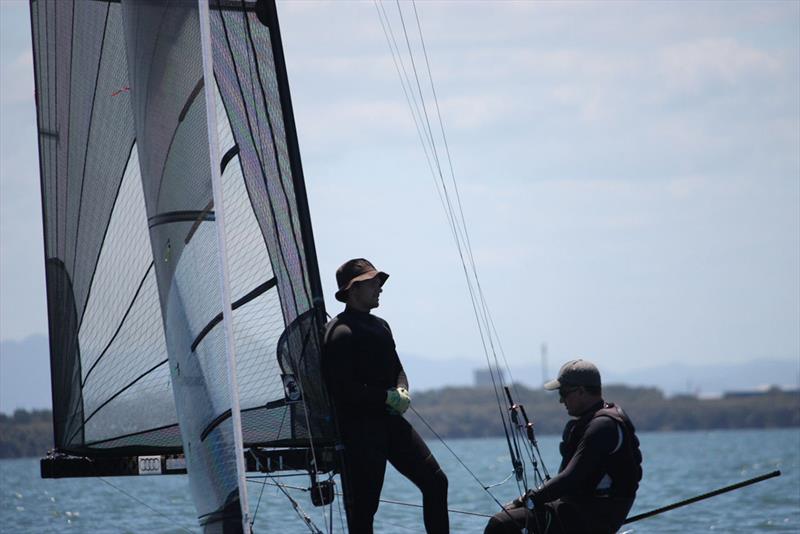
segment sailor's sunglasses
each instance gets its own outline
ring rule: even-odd
[[[559,396],[561,400],[563,400],[567,398],[570,394],[580,389],[580,385],[575,387],[569,387],[565,388],[563,387],[558,389]]]

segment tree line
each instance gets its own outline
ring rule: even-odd
[[[702,399],[691,396],[666,397],[659,389],[610,385],[605,387],[603,393],[605,400],[622,405],[639,431],[660,431],[800,427],[800,392],[774,389],[759,395],[745,396],[728,395],[718,399]],[[495,437],[503,435],[497,399],[492,387],[448,387],[442,389],[412,393],[413,406],[440,435],[446,438]],[[16,410],[13,415],[0,414],[0,458],[29,457],[41,457],[53,446],[52,415],[49,410]],[[529,416],[532,420],[537,434],[560,434],[568,417],[556,394],[515,384],[512,388],[515,403],[524,405]],[[431,432],[409,411],[408,418],[425,437],[432,437]],[[502,410],[507,410],[507,400],[501,395]]]

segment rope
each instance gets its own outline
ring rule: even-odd
[[[170,524],[183,531],[192,534],[193,531],[176,523],[174,520],[165,514],[157,510],[138,498],[116,486],[104,478],[97,477],[102,481],[121,493],[158,515],[168,520]]]
[[[413,406],[409,406],[412,412],[417,415],[424,424],[456,459],[460,464],[482,488],[486,493],[490,495],[495,502],[502,508],[502,504],[489,490],[489,486],[483,483],[446,442],[435,430],[428,422]]]
[[[265,485],[276,486],[281,486],[282,488],[295,490],[309,493],[311,491],[307,488],[285,484],[280,484],[273,482],[251,480],[251,482]],[[379,499],[379,502],[389,504],[418,508],[423,508],[423,505],[415,503],[411,503],[386,499]],[[448,512],[458,514],[488,518],[492,517],[491,515],[475,512],[456,509],[448,508]],[[343,496],[342,492],[335,492],[335,495],[339,496]]]

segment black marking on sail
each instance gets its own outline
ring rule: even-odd
[[[124,325],[126,320],[136,301],[141,290],[151,271],[154,266],[154,262],[151,262],[140,282],[127,308],[114,333],[106,345],[101,353],[89,369],[83,379],[81,384],[81,388],[85,387],[89,377],[98,364],[106,354]]]
[[[79,431],[85,428],[86,423],[104,407],[143,378],[168,362],[168,359],[164,359],[137,377],[110,397],[99,406],[87,417],[83,421],[83,423],[78,430],[74,433],[72,437]]]
[[[199,523],[204,527],[210,524],[222,522],[224,524],[220,527],[216,527],[213,532],[241,532],[241,522],[242,518],[239,500],[239,492],[238,487],[230,493],[226,499],[222,507],[215,511],[210,513],[204,514],[198,517]]]
[[[59,133],[56,131],[45,130],[41,129],[40,131],[39,129],[39,135],[43,137],[49,137],[57,139],[59,138]]]
[[[239,299],[232,303],[232,309],[234,310],[244,305],[253,300],[273,287],[277,285],[277,279],[274,277],[269,280],[261,284]],[[208,333],[218,324],[223,320],[223,315],[221,311],[203,328],[191,345],[191,351],[194,352],[199,344]]]
[[[203,442],[209,434],[224,421],[231,417],[232,413],[231,409],[229,409],[224,412],[215,418],[202,432],[200,438]]]
[[[228,164],[233,158],[239,154],[239,148],[238,144],[236,144],[226,152],[222,158],[220,168],[220,173],[223,174]]]
[[[194,235],[202,222],[206,220],[206,216],[210,213],[214,206],[213,198],[200,213],[196,219],[190,230],[184,240],[184,244],[188,245]]]
[[[199,219],[207,221],[215,221],[215,215],[213,212],[204,210],[186,210],[182,211],[163,212],[148,219],[149,229],[159,225],[177,222],[195,221]]]
[[[178,120],[179,122],[183,122],[191,106],[198,95],[204,86],[204,79],[205,78],[201,77],[191,92],[186,101],[179,115]]]

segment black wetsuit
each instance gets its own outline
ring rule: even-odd
[[[387,460],[401,473],[419,487],[423,495],[425,529],[429,533],[449,533],[447,509],[447,479],[425,443],[403,416],[389,414],[386,401],[387,389],[401,387],[408,389],[407,379],[395,349],[395,344],[388,324],[382,319],[368,313],[347,309],[327,324],[323,352],[323,372],[335,406],[345,448],[345,459],[347,463],[347,481],[345,489],[349,511],[349,531],[353,534],[368,534],[373,532],[373,518],[378,508]]]
[[[538,489],[530,492],[525,496],[532,500],[535,514],[528,513],[521,498],[508,512],[500,512],[491,519],[485,530],[485,534],[517,533],[525,526],[530,532],[565,533],[613,533],[619,529],[632,506],[642,473],[641,464],[642,458],[634,427],[623,411],[614,405],[599,402],[579,418],[572,420],[566,425],[560,447],[562,462],[558,474]]]

